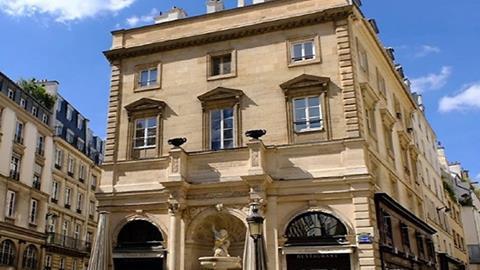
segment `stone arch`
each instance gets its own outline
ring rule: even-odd
[[[294,210],[289,213],[284,219],[282,223],[281,230],[281,236],[283,237],[290,223],[297,217],[310,212],[322,212],[331,215],[341,221],[343,225],[345,225],[348,235],[354,234],[354,227],[347,217],[337,211],[334,210],[329,207],[321,206],[316,206],[314,207],[310,207],[304,208],[300,210]]]
[[[198,214],[192,217],[192,221],[188,224],[185,237],[186,241],[185,246],[185,257],[190,258],[187,262],[186,269],[201,269],[198,260],[201,257],[209,257],[213,256],[214,239],[214,235],[212,227],[215,226],[216,231],[224,229],[229,233],[230,246],[229,251],[230,256],[235,257],[243,257],[245,245],[245,240],[247,236],[247,227],[246,218],[247,214],[241,210],[230,208],[225,208],[219,211],[212,207],[204,210]]]
[[[164,245],[166,245],[167,244],[168,236],[166,233],[167,229],[163,224],[155,222],[153,218],[152,218],[147,215],[142,215],[135,214],[127,216],[118,223],[117,224],[114,228],[112,232],[112,246],[115,247],[117,243],[118,236],[122,228],[130,222],[140,220],[149,222],[159,230],[164,240]]]

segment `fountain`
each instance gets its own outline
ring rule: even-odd
[[[214,245],[213,252],[214,250],[214,255],[210,257],[200,257],[199,261],[202,267],[208,269],[222,270],[235,269],[241,269],[241,257],[231,257],[228,252],[228,248],[230,247],[230,243],[229,236],[228,232],[224,229],[217,231],[213,225],[212,229],[214,234]]]

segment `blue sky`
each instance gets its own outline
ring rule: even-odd
[[[109,66],[101,52],[109,48],[111,40],[110,30],[151,23],[153,16],[174,6],[184,7],[189,15],[203,14],[205,0],[26,0],[0,0],[0,69],[13,79],[34,77],[38,79],[58,80],[61,84],[61,93],[91,120],[91,126],[97,134],[104,136],[105,128],[109,81]],[[427,109],[426,113],[440,140],[446,147],[449,160],[462,162],[465,168],[470,169],[472,176],[480,178],[480,127],[480,69],[478,65],[480,58],[477,49],[480,39],[480,23],[478,16],[480,1],[476,0],[449,1],[417,0],[390,1],[380,0],[364,0],[363,10],[366,16],[377,19],[384,45],[395,47],[398,62],[403,65],[407,76],[412,80],[414,89],[422,91]],[[234,0],[227,0],[227,8],[234,5]]]

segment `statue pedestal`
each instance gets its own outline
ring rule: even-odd
[[[206,269],[222,270],[235,269],[240,269],[242,268],[241,263],[241,258],[239,257],[200,257],[199,260],[202,267]]]

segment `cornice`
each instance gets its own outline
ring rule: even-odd
[[[150,54],[170,50],[193,46],[197,46],[220,41],[235,39],[262,34],[270,32],[278,31],[300,27],[308,25],[317,24],[321,22],[330,21],[341,18],[347,18],[352,12],[352,6],[344,6],[325,10],[310,14],[283,19],[280,19],[275,21],[256,24],[199,35],[143,45],[127,48],[120,48],[104,51],[104,54],[110,62],[124,58]]]

